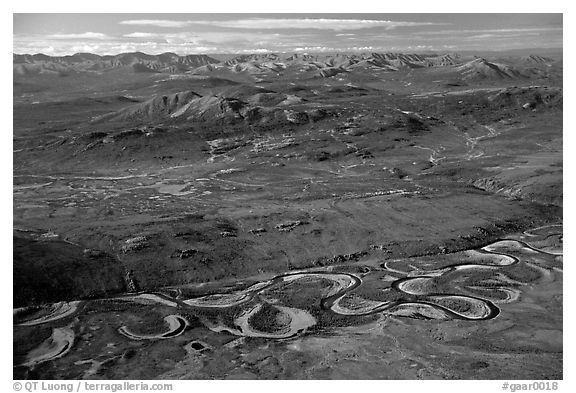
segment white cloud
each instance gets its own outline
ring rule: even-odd
[[[461,34],[476,34],[505,33],[517,33],[540,32],[555,32],[562,32],[563,28],[561,27],[535,27],[531,28],[524,28],[502,29],[474,29],[452,30],[443,30],[430,32],[430,34],[446,35]]]
[[[185,21],[163,20],[127,20],[119,22],[121,23],[119,24],[128,25],[152,26],[160,27],[177,28],[182,27],[186,27],[192,23],[189,21]]]
[[[56,34],[48,35],[47,38],[56,39],[98,39],[102,40],[105,39],[110,39],[111,37],[103,33],[91,32],[86,32],[84,33],[61,34]]]
[[[180,43],[207,45],[211,46],[217,44],[236,43],[244,45],[257,46],[264,46],[280,44],[285,40],[293,41],[297,35],[283,35],[250,31],[228,32],[218,32],[211,31],[207,32],[200,32],[196,33],[188,32],[164,33],[135,32],[122,35],[124,39],[129,38],[137,40],[147,40],[179,44]]]
[[[182,55],[191,54],[217,53],[223,51],[222,47],[198,45],[187,43],[172,44],[165,42],[136,41],[132,42],[110,41],[79,41],[75,40],[43,41],[36,40],[32,42],[15,42],[14,53],[25,54],[43,53],[55,56],[69,55],[80,52],[88,52],[101,55],[116,55],[121,53],[138,51],[150,54],[158,54],[166,52],[174,52]],[[230,52],[236,51],[232,48],[223,48]]]
[[[194,46],[193,49],[194,53],[213,53],[219,50],[220,49],[216,47],[198,46]]]
[[[435,25],[435,23],[421,22],[411,22],[378,20],[356,19],[336,19],[314,18],[303,18],[295,19],[283,18],[279,19],[269,18],[256,18],[252,19],[243,19],[224,21],[199,21],[194,23],[198,23],[221,27],[247,29],[308,29],[331,30],[341,31],[342,30],[352,30],[382,27],[389,29],[406,26],[414,26]]]
[[[378,49],[380,49],[372,46],[364,46],[362,47],[352,47],[346,48],[347,50],[356,51],[372,51]]]
[[[138,32],[132,32],[134,33],[124,34],[123,37],[128,38],[144,39],[151,40],[155,40],[160,42],[177,43],[198,43],[198,36],[194,34],[185,32],[181,33],[160,33]]]
[[[300,47],[294,48],[295,53],[296,52],[300,52],[304,51],[309,52],[307,51],[314,52],[336,51],[336,49],[332,47],[314,46],[307,46],[305,47]]]
[[[199,21],[152,20],[126,20],[119,23],[126,25],[133,25],[162,27],[181,28],[196,24],[239,29],[300,29],[333,30],[337,31],[348,30],[366,29],[377,27],[383,27],[387,29],[393,29],[399,27],[421,26],[432,25],[439,25],[438,23],[394,21],[384,20],[356,19],[337,19],[315,18],[250,18],[250,19]]]
[[[541,36],[541,33],[535,32],[524,32],[526,33],[506,34],[482,34],[469,36],[462,38],[467,41],[482,40],[508,40],[516,38],[516,39],[520,39],[528,37],[536,37]]]
[[[71,52],[76,53],[81,53],[79,52],[86,53],[94,53],[99,51],[100,50],[100,46],[96,44],[97,45],[82,44],[84,45],[77,45],[73,46],[70,48]]]
[[[131,33],[123,35],[124,37],[131,38],[156,38],[161,36],[155,33],[141,32],[134,32],[132,33]]]

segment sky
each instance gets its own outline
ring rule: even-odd
[[[563,30],[563,14],[446,14],[356,14],[226,14],[210,13],[188,14],[106,14],[88,13],[82,14],[60,13],[41,14],[22,13],[13,15],[13,53],[42,53],[55,56],[86,52],[103,55],[139,51],[151,54],[170,52],[181,54],[296,52],[332,52],[401,51],[423,52],[427,51],[502,50],[533,48],[562,48]]]

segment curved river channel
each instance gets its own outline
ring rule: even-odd
[[[522,286],[552,280],[554,272],[562,273],[562,225],[552,225],[527,231],[520,235],[496,241],[479,249],[460,252],[442,260],[438,257],[416,258],[379,262],[373,266],[353,264],[343,267],[360,266],[362,273],[335,271],[335,266],[322,270],[311,270],[285,273],[236,291],[186,298],[181,288],[167,288],[164,292],[133,294],[98,301],[121,301],[177,310],[181,315],[174,313],[164,317],[167,330],[154,334],[143,335],[135,333],[127,326],[117,328],[118,333],[131,340],[147,340],[168,339],[183,334],[190,325],[185,315],[211,310],[212,319],[199,317],[207,328],[216,332],[224,331],[239,336],[287,339],[303,333],[316,324],[319,313],[328,312],[344,316],[363,316],[379,313],[402,317],[425,319],[480,321],[497,317],[501,311],[497,304],[514,302],[520,297]],[[56,303],[39,310],[15,310],[15,325],[29,327],[61,320],[69,321],[71,316],[82,312],[84,301]],[[74,334],[71,328],[53,327],[53,336],[38,349],[31,352],[23,365],[30,366],[63,356],[73,346]],[[305,306],[293,299],[303,296],[307,290],[316,308]]]

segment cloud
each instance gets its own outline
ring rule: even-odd
[[[193,22],[186,21],[162,20],[126,20],[118,23],[125,25],[153,26],[159,27],[178,28],[189,26]]]
[[[132,38],[157,38],[161,36],[161,35],[155,33],[141,32],[135,32],[131,33],[123,35],[123,37]]]
[[[526,33],[504,34],[483,34],[468,36],[462,39],[470,41],[479,40],[504,40],[517,39],[521,39],[529,37],[537,37],[541,36],[541,33],[535,32],[524,32]]]
[[[267,51],[271,52],[384,51],[397,51],[444,50],[463,50],[479,48],[553,47],[562,47],[562,28],[555,26],[504,26],[500,28],[465,28],[458,30],[451,26],[425,28],[431,23],[421,23],[352,18],[331,19],[310,17],[256,18],[241,15],[233,20],[185,20],[150,19],[126,20],[122,23],[126,25],[121,32],[106,34],[92,31],[76,33],[62,31],[51,34],[30,34],[14,33],[13,38],[13,49],[15,53],[35,53],[42,52],[56,55],[80,52],[92,52],[100,54],[113,54],[136,51],[151,53],[173,52],[181,54],[204,53],[253,53]],[[173,27],[165,30],[156,29],[151,24]],[[403,29],[402,26],[425,26],[419,29]],[[190,26],[186,28],[174,28],[174,26]],[[139,28],[138,23],[145,24]]]
[[[399,27],[433,25],[436,23],[422,22],[409,22],[381,20],[357,19],[336,19],[314,18],[282,18],[278,19],[272,18],[255,18],[253,19],[243,19],[224,21],[199,21],[195,23],[208,24],[214,26],[231,28],[246,29],[306,29],[329,30],[341,31],[342,30],[350,30],[365,29],[377,27],[383,27],[387,29],[391,29]]]
[[[45,38],[52,39],[96,39],[101,40],[110,39],[111,37],[103,33],[93,32],[87,32],[83,33],[61,34],[55,34],[49,35]]]
[[[225,44],[235,43],[239,45],[239,49],[244,46],[257,46],[281,45],[287,41],[292,42],[300,37],[298,34],[282,35],[274,33],[265,33],[253,31],[238,31],[234,32],[224,31],[210,31],[206,32],[174,32],[170,33],[134,32],[122,35],[123,40],[130,39],[134,41],[146,40],[171,43],[189,43],[211,46]]]
[[[378,27],[383,27],[387,29],[393,29],[399,27],[406,27],[436,25],[444,25],[444,23],[414,22],[361,19],[337,19],[315,18],[251,18],[247,19],[205,21],[200,20],[196,21],[152,20],[127,20],[119,22],[125,25],[134,25],[164,27],[181,28],[193,25],[206,25],[218,27],[238,29],[303,29],[326,30],[332,30],[336,31],[366,29]]]
[[[532,28],[524,28],[502,29],[474,29],[452,30],[443,30],[430,32],[430,34],[446,35],[461,34],[476,34],[505,33],[503,34],[512,33],[518,33],[541,32],[562,32],[563,28],[561,27],[534,27]],[[420,34],[418,33],[412,33],[415,34]]]
[[[332,47],[316,46],[307,46],[305,47],[300,47],[294,48],[295,53],[296,52],[300,52],[304,51],[308,52],[309,51],[314,52],[318,52],[335,51],[336,49]]]
[[[181,33],[161,33],[139,32],[135,32],[131,33],[125,34],[121,37],[128,38],[142,40],[142,39],[155,41],[159,42],[176,43],[197,43],[199,38],[196,34],[183,32]]]
[[[115,55],[121,53],[138,51],[153,54],[158,54],[166,52],[173,52],[181,54],[200,54],[217,52],[220,48],[216,47],[193,45],[195,44],[176,44],[149,42],[99,42],[62,41],[57,43],[57,45],[53,45],[54,41],[45,42],[39,41],[29,43],[17,43],[14,48],[14,53],[45,53],[56,56],[67,55],[80,52],[88,52],[103,55]]]
[[[96,52],[100,50],[100,45],[97,44],[93,45],[87,44],[82,44],[80,45],[75,45],[70,48],[71,51],[75,53],[81,53],[79,52],[86,53],[92,53]]]

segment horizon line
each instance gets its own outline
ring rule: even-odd
[[[105,56],[117,56],[125,54],[141,54],[151,56],[157,56],[165,54],[171,54],[179,56],[198,55],[252,55],[281,54],[319,54],[342,53],[410,53],[414,54],[421,53],[429,53],[433,52],[444,53],[473,52],[508,52],[530,50],[538,51],[542,50],[547,51],[551,51],[558,50],[563,51],[563,47],[552,47],[548,48],[544,47],[527,47],[525,48],[499,49],[468,49],[440,50],[428,49],[419,51],[409,50],[386,50],[362,51],[358,50],[340,51],[276,51],[268,51],[264,52],[256,50],[253,52],[208,52],[180,54],[168,51],[155,54],[140,51],[122,52],[114,54],[99,54],[91,52],[77,52],[69,54],[50,55],[42,52],[34,53],[19,53],[13,52],[13,55],[22,56],[30,56],[43,55],[49,57],[62,57],[88,54],[102,57]]]

